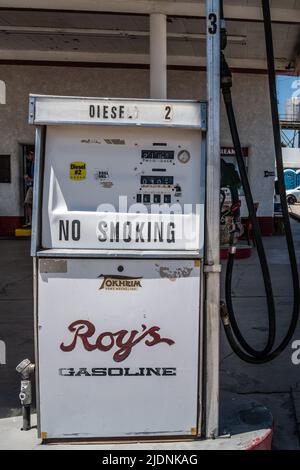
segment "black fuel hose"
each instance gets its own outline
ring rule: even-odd
[[[298,322],[300,299],[298,270],[290,222],[286,199],[283,168],[279,118],[277,104],[276,81],[271,20],[269,2],[268,0],[262,0],[263,15],[267,56],[269,85],[274,140],[277,169],[278,184],[289,257],[291,269],[293,286],[293,307],[291,321],[287,333],[278,346],[274,349],[276,334],[276,314],[270,274],[260,231],[243,157],[234,111],[231,94],[232,78],[223,53],[221,55],[221,86],[233,143],[250,218],[253,229],[253,234],[256,245],[264,282],[268,312],[269,330],[267,344],[263,350],[256,350],[249,345],[241,333],[236,320],[232,300],[232,276],[235,254],[235,246],[229,250],[225,284],[225,296],[226,304],[222,303],[221,308],[221,314],[227,338],[234,352],[243,360],[250,363],[259,364],[268,362],[276,358],[288,345],[295,331]],[[221,20],[224,25],[223,6],[221,0]]]
[[[270,274],[258,222],[245,166],[233,108],[230,89],[222,87],[223,95],[229,124],[242,184],[248,209],[249,215],[253,228],[253,233],[256,244],[257,250],[262,272],[266,296],[268,311],[268,338],[266,346],[263,350],[257,351],[248,344],[241,333],[235,318],[232,300],[232,274],[235,255],[233,250],[228,252],[228,261],[226,270],[225,291],[226,304],[230,321],[230,325],[237,339],[246,352],[255,357],[263,357],[270,352],[274,345],[276,329],[276,321],[274,299]]]

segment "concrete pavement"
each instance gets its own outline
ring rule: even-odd
[[[136,441],[102,442],[86,443],[88,442],[43,443],[37,438],[36,421],[36,415],[32,415],[32,429],[25,432],[20,430],[23,419],[19,416],[0,420],[0,450],[24,449],[41,450],[99,450],[104,451],[111,450],[115,451],[126,450],[153,450],[157,451],[164,450],[179,451],[224,450],[251,450],[258,445],[262,450],[270,448],[273,419],[268,409],[254,400],[228,393],[223,393],[223,402],[227,404],[222,407],[220,419],[220,432],[221,436],[216,439],[202,440],[187,440],[183,441],[179,439],[161,441],[149,440]]]
[[[291,217],[298,221],[300,221],[300,204],[298,203],[294,204],[289,206],[289,211],[291,215]]]
[[[291,358],[293,351],[290,345],[282,355],[270,363],[262,365],[255,365],[244,363],[232,352],[222,331],[221,344],[221,362],[220,366],[221,380],[221,389],[229,391],[233,391],[244,396],[254,397],[269,408],[273,415],[275,423],[274,448],[279,449],[300,449],[300,365],[293,365]],[[234,304],[238,313],[237,317],[242,330],[252,345],[259,348],[263,346],[266,340],[267,326],[266,305],[263,284],[256,253],[254,252],[253,257],[238,261],[235,268],[233,282]],[[264,237],[265,245],[269,262],[277,311],[278,342],[286,333],[291,314],[292,304],[292,286],[285,238],[281,236]],[[292,219],[292,225],[299,269],[300,257],[300,224]],[[300,321],[293,339],[300,339]],[[222,275],[224,279],[225,270],[223,270]]]
[[[33,359],[32,279],[32,265],[29,253],[29,240],[0,240],[0,256],[2,261],[0,271],[0,340],[6,341],[7,351],[7,365],[0,365],[0,418],[18,415],[20,412],[18,396],[19,386],[19,378],[14,369],[17,364],[26,357]],[[291,346],[277,359],[272,363],[256,366],[244,363],[233,354],[222,331],[221,340],[221,362],[220,367],[221,389],[255,400],[268,407],[274,416],[275,424],[274,449],[300,449],[300,366],[293,365],[291,359],[292,351]],[[266,337],[266,313],[263,286],[255,252],[251,258],[238,261],[235,268],[233,281],[234,301],[242,329],[255,347],[263,346]],[[284,237],[276,236],[264,239],[269,260],[278,315],[278,338],[282,337],[286,331],[291,311],[291,284],[288,260]],[[292,220],[298,261],[300,261],[300,224]],[[0,432],[8,425],[6,420],[0,421]],[[300,324],[294,338],[300,340]],[[11,432],[15,432],[19,425],[17,419]]]
[[[4,341],[6,345],[6,365],[0,365],[0,418],[16,415],[20,413],[20,406],[18,397],[20,385],[20,381],[18,375],[15,371],[16,365],[23,359],[27,357],[34,359],[33,335],[33,310],[32,287],[32,260],[29,254],[29,248],[30,244],[28,240],[0,240],[0,340]]]

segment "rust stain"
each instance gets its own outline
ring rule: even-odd
[[[101,144],[101,141],[97,139],[89,138],[87,139],[81,139],[81,143],[86,144]]]
[[[111,181],[104,182],[106,181],[102,182],[101,183],[102,187],[107,188],[111,188],[113,186],[113,182]]]
[[[161,278],[167,278],[171,281],[174,282],[178,278],[185,278],[189,277],[193,269],[194,268],[190,267],[177,268],[173,270],[172,271],[169,267],[165,267],[161,266],[158,270]]]

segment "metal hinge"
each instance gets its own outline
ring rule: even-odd
[[[200,106],[200,111],[201,127],[202,131],[207,131],[207,103],[201,103]]]
[[[211,273],[209,272],[216,273],[221,273],[222,268],[221,264],[216,264],[210,265],[206,264],[205,266],[204,264],[204,272],[207,273]]]
[[[30,96],[29,101],[29,124],[33,124],[34,123],[35,113],[35,97]]]

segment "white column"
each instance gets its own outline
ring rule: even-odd
[[[0,80],[0,104],[6,104],[6,85],[4,81],[2,80]]]
[[[150,16],[150,97],[154,99],[167,99],[167,26],[166,15],[159,13],[152,13]]]
[[[206,333],[205,375],[206,385],[206,438],[218,437],[219,417],[219,350],[220,306],[220,238],[219,234],[220,218],[220,160],[220,0],[207,0],[206,4],[207,12],[207,39],[206,43],[207,57],[207,96],[208,106],[206,176],[206,238],[205,255],[206,291],[205,307]]]

